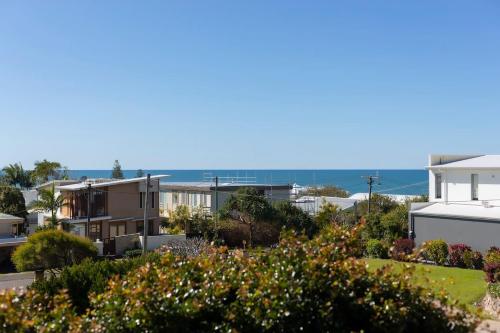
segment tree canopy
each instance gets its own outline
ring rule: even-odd
[[[57,194],[55,190],[55,185],[54,184],[48,189],[39,189],[39,199],[32,202],[29,208],[34,210],[38,212],[51,212],[51,225],[54,226],[58,224],[57,217],[57,211],[65,205],[63,196]]]
[[[13,186],[17,186],[21,188],[31,188],[33,185],[33,176],[32,171],[24,170],[21,163],[17,163],[13,164],[10,164],[2,169],[4,181],[8,184]]]
[[[59,178],[59,172],[58,170],[62,168],[61,164],[58,162],[45,160],[35,162],[35,167],[33,173],[34,173],[34,177],[38,183],[47,182],[51,177],[55,179]]]
[[[249,246],[252,246],[253,234],[253,224],[256,222],[265,220],[272,217],[273,210],[272,207],[266,198],[258,193],[256,189],[248,187],[245,187],[238,190],[236,193],[231,195],[220,210],[220,214],[221,218],[230,218],[241,222],[242,223],[249,225],[250,233],[249,242]]]
[[[124,176],[122,171],[121,166],[118,160],[115,160],[113,167],[112,172],[111,178],[116,179],[124,179]]]
[[[24,218],[27,216],[27,213],[24,196],[23,196],[21,191],[17,188],[12,187],[8,186],[0,186],[0,212]]]

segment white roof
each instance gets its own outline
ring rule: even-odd
[[[17,221],[24,221],[24,219],[23,218],[11,215],[2,213],[0,211],[0,220]]]
[[[132,178],[99,182],[92,183],[92,188],[96,188],[105,187],[124,184],[139,182],[143,182],[147,179],[146,175],[145,177]],[[60,190],[75,191],[85,189],[88,185],[86,181],[75,184],[61,186],[56,187]],[[152,181],[153,180],[169,177],[169,175],[155,175],[150,177]]]
[[[403,203],[409,200],[419,197],[418,195],[407,195],[393,194],[389,194],[374,192],[371,194],[376,194],[380,195],[385,196],[399,203]],[[354,199],[359,201],[368,200],[369,193],[355,193],[348,198],[350,199]]]
[[[469,158],[458,161],[437,165],[429,166],[428,169],[500,169],[500,155],[481,155],[483,156],[473,157]]]
[[[500,220],[500,201],[488,201],[489,207],[485,207],[480,201],[469,201],[471,202],[451,203],[446,204],[444,203],[432,203],[419,209],[412,209],[412,213],[429,215],[454,217],[487,219],[496,220]]]

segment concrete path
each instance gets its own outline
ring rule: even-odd
[[[18,273],[0,274],[0,290],[18,288],[25,288],[33,282],[34,278],[34,272],[21,272],[23,273]]]
[[[478,327],[475,331],[475,333],[499,333],[500,331],[500,321],[490,320],[484,320]]]

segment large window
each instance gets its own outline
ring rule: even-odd
[[[478,174],[471,174],[471,199],[474,200],[478,200]]]
[[[441,173],[437,173],[436,175],[435,173],[435,198],[437,199],[441,199],[442,197],[442,175]]]
[[[125,223],[114,223],[109,225],[109,234],[110,238],[117,236],[125,235],[126,233],[126,227]]]

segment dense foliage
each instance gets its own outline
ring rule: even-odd
[[[116,275],[123,276],[131,271],[143,265],[147,262],[159,262],[160,256],[155,253],[151,253],[144,257],[140,256],[132,259],[109,261],[110,260],[94,261],[86,259],[79,264],[65,267],[59,274],[48,279],[35,282],[29,288],[36,291],[40,294],[46,294],[52,298],[64,289],[67,290],[67,294],[77,313],[83,313],[89,306],[89,299],[90,293],[102,293],[106,289],[109,279]]]
[[[12,259],[18,271],[37,270],[48,270],[57,269],[78,263],[88,257],[93,257],[97,256],[97,249],[93,243],[88,239],[67,233],[63,231],[52,229],[37,232],[29,236],[27,242],[19,246],[12,255]]]
[[[24,198],[21,191],[17,188],[12,187],[8,186],[0,186],[0,212],[24,218],[27,216],[27,212]]]
[[[483,258],[481,253],[477,251],[473,251],[471,247],[465,244],[453,244],[449,246],[449,262],[450,266],[463,268],[476,269],[483,269]]]
[[[72,306],[69,296],[63,293],[49,298],[33,290],[21,296],[10,293],[0,294],[0,302],[3,306],[0,316],[0,328],[10,332],[67,332],[207,332],[211,331],[230,332],[349,332],[353,331],[382,332],[465,332],[470,330],[470,322],[464,319],[464,314],[450,306],[446,309],[439,306],[447,300],[411,283],[410,272],[406,270],[401,275],[392,271],[389,267],[372,272],[368,271],[365,263],[354,258],[361,256],[361,242],[355,229],[351,232],[331,227],[311,242],[302,238],[284,238],[278,248],[265,252],[253,252],[250,256],[238,251],[228,252],[226,248],[215,249],[199,256],[186,258],[167,252],[159,262],[148,263],[121,279],[114,278],[103,293],[90,295],[90,310],[80,316]]]
[[[371,258],[387,258],[388,249],[387,248],[383,243],[383,242],[377,239],[369,239],[366,245],[366,255]]]

